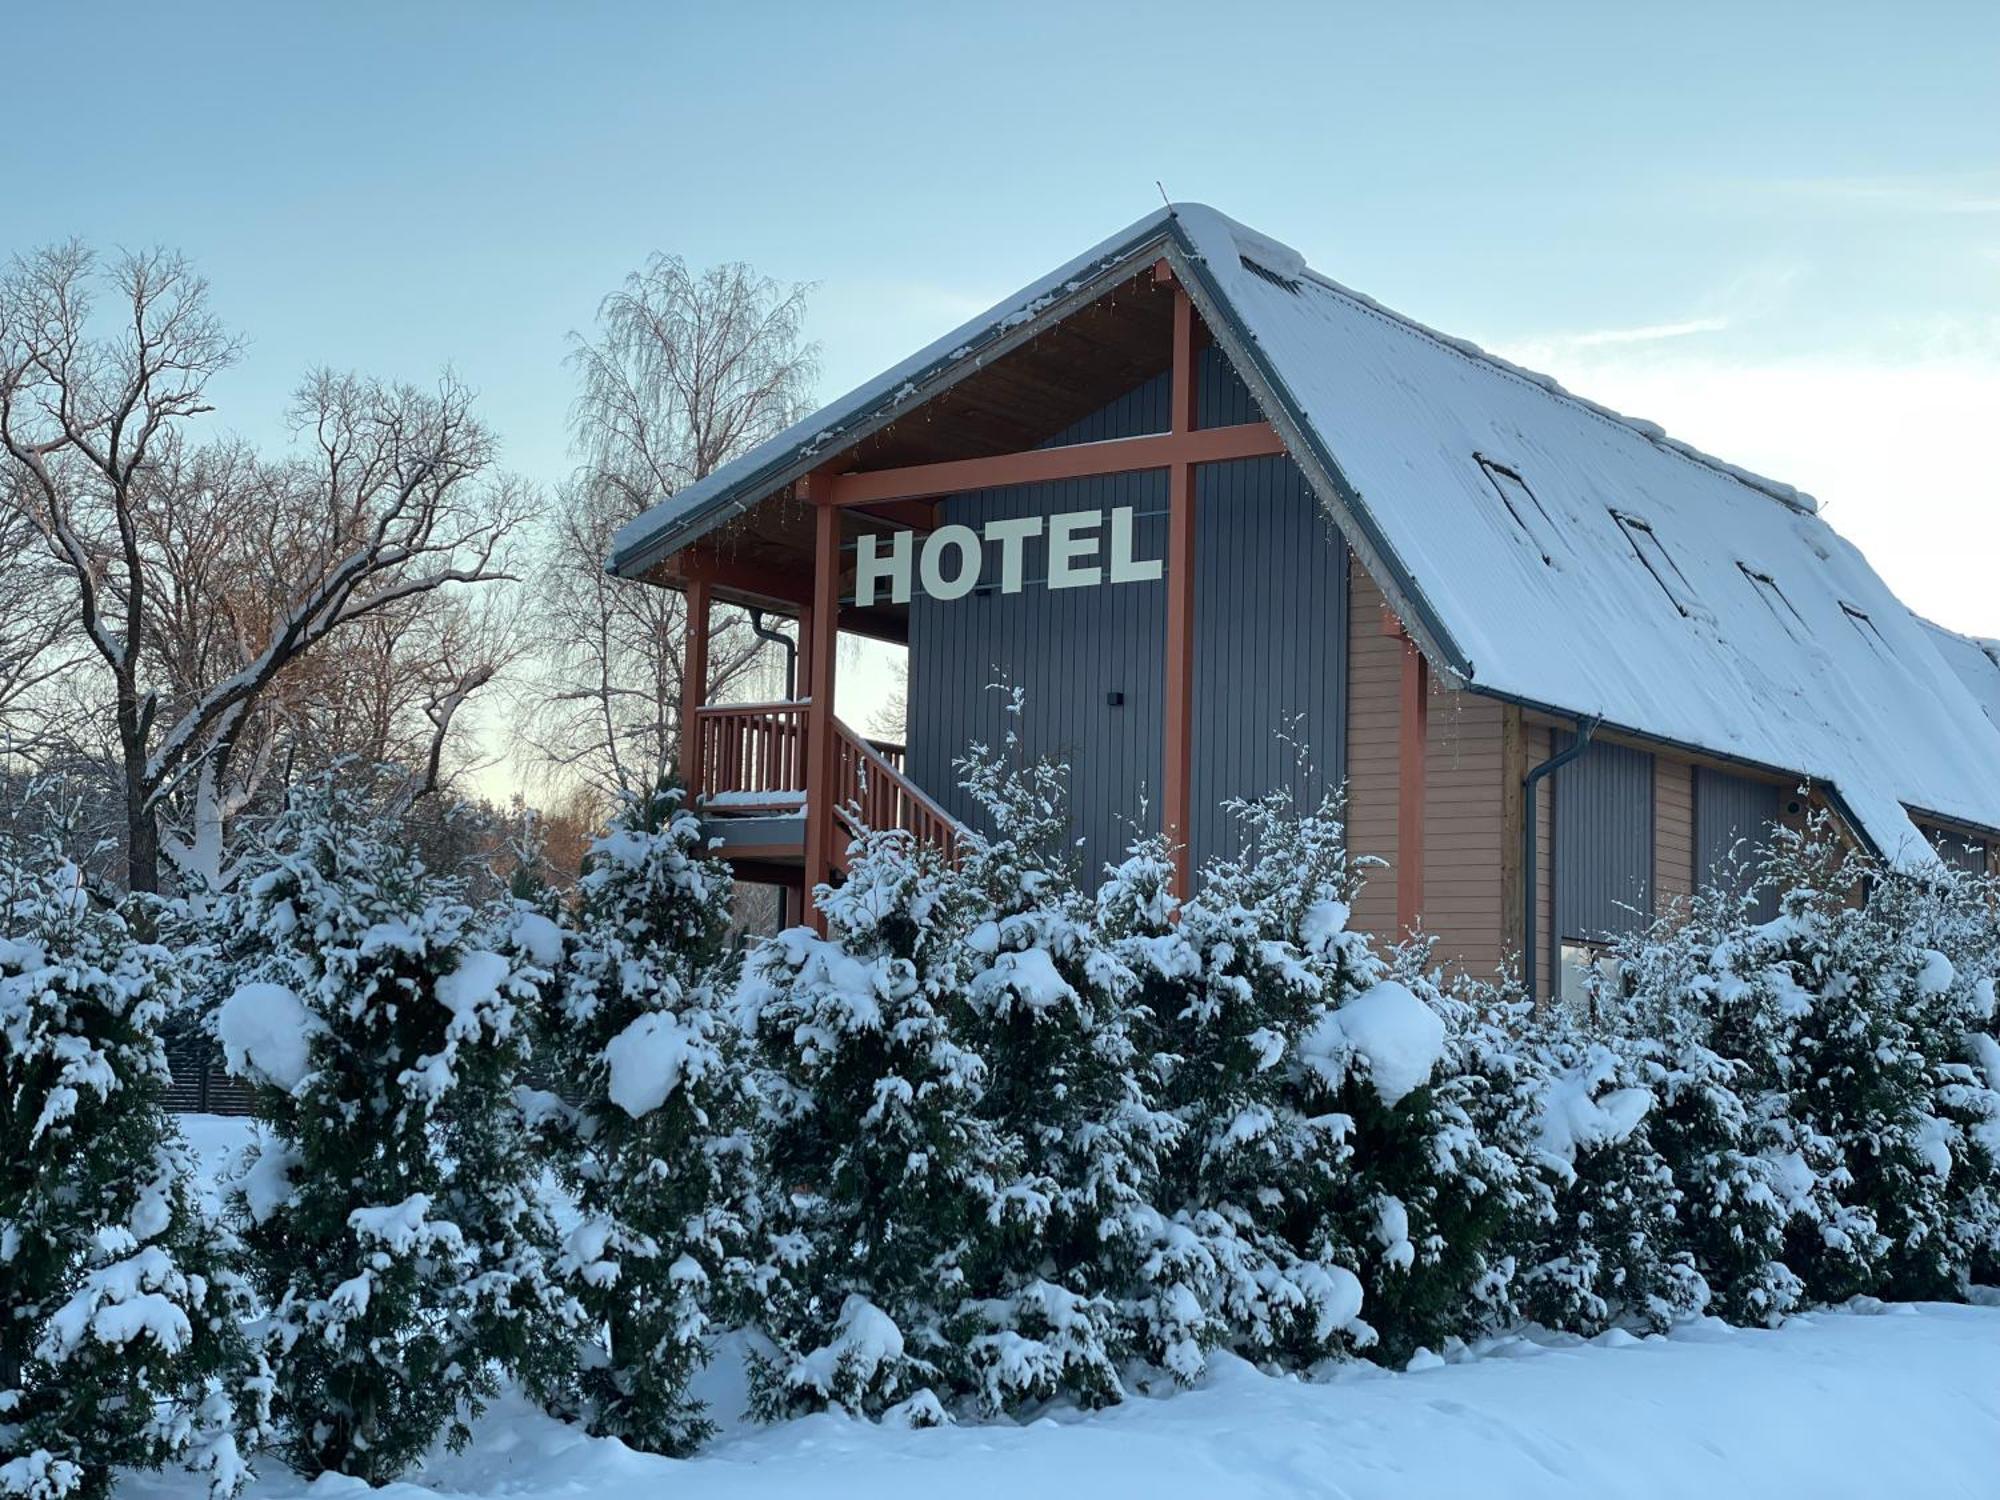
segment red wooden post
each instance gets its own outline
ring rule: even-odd
[[[1414,930],[1422,918],[1425,899],[1426,762],[1429,686],[1428,663],[1415,643],[1404,633],[1399,720],[1399,753],[1397,843],[1397,924],[1400,934]]]
[[[836,759],[834,736],[834,706],[837,621],[839,612],[841,513],[820,495],[824,481],[816,474],[809,480],[809,498],[816,500],[812,606],[808,685],[804,874],[808,919],[816,931],[825,932],[825,919],[810,899],[814,887],[829,880],[834,839]]]
[[[1169,466],[1166,628],[1162,831],[1172,848],[1175,893],[1185,898],[1191,890],[1192,731],[1194,706],[1195,530],[1194,463],[1179,459]],[[1172,433],[1182,437],[1195,430],[1194,309],[1185,291],[1177,286],[1175,292],[1170,398]]]
[[[681,774],[690,806],[703,793],[701,724],[696,711],[705,704],[708,685],[711,586],[704,578],[689,581],[684,592],[687,613],[682,677],[680,743]]]

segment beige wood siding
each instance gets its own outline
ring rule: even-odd
[[[1694,886],[1694,811],[1693,766],[1687,762],[1655,756],[1654,837],[1654,910],[1657,915],[1666,915],[1674,904],[1692,897]]]
[[[1425,928],[1438,939],[1438,956],[1473,975],[1491,976],[1502,966],[1506,947],[1502,924],[1504,843],[1503,788],[1503,708],[1497,701],[1462,691],[1433,689],[1430,706],[1427,751],[1427,817],[1425,847]]]
[[[1547,776],[1538,785],[1536,800],[1536,880],[1537,984],[1538,998],[1552,995],[1555,989],[1557,945],[1554,936],[1554,879],[1553,875],[1554,817],[1554,795]],[[1551,755],[1552,735],[1548,724],[1528,723],[1523,730],[1528,770],[1547,760]],[[1522,935],[1512,934],[1508,946],[1518,951]]]
[[[1350,553],[1349,696],[1347,718],[1347,832],[1350,855],[1388,860],[1387,866],[1363,870],[1364,883],[1355,905],[1354,922],[1359,929],[1377,935],[1392,935],[1396,908],[1394,869],[1397,848],[1398,746],[1398,709],[1401,645],[1381,632],[1383,595],[1372,579]]]
[[[1503,708],[1497,701],[1432,685],[1426,753],[1425,930],[1437,939],[1438,960],[1482,976],[1495,972],[1512,944],[1504,929],[1502,872],[1505,859]],[[1380,857],[1388,864],[1371,870],[1355,907],[1356,926],[1381,938],[1395,937],[1400,695],[1403,645],[1382,631],[1382,593],[1357,562],[1350,560],[1350,672],[1347,749],[1349,850],[1355,855]]]

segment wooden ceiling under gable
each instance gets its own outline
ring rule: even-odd
[[[1171,287],[1157,284],[1150,267],[1096,300],[862,440],[841,457],[844,470],[865,471],[1026,451],[1164,371],[1170,363],[1174,300]],[[788,487],[760,501],[692,547],[665,560],[653,576],[677,585],[699,572],[707,575],[718,599],[793,611],[811,598],[812,509]],[[843,613],[842,628],[888,639],[905,639],[907,610],[901,606]],[[866,525],[872,518],[850,511],[851,521]]]
[[[992,363],[965,376],[934,399],[863,440],[848,454],[853,470],[868,470],[1028,450],[1168,368],[1173,308],[1172,287],[1157,285],[1149,268]]]

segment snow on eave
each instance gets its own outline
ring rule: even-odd
[[[852,445],[1031,337],[1043,323],[1063,317],[1069,304],[1096,296],[1107,279],[1128,273],[1128,265],[1166,243],[1170,210],[1162,207],[1011,296],[691,486],[649,508],[614,534],[606,570],[626,578],[643,573],[664,557],[788,485],[833,454]]]
[[[1185,219],[1190,211],[1212,217],[1227,231],[1242,261],[1285,282],[1308,282],[1426,338],[1447,349],[1534,386],[1586,412],[1630,430],[1662,450],[1715,471],[1804,514],[1818,514],[1817,500],[1793,486],[1758,474],[1670,436],[1657,423],[1627,415],[1568,390],[1552,376],[1524,368],[1472,342],[1437,330],[1311,268],[1299,252],[1203,204],[1176,204],[1176,216]]]

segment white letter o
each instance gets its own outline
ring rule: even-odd
[[[977,586],[983,562],[983,547],[978,533],[968,526],[953,524],[939,528],[925,542],[921,552],[920,573],[923,590],[933,598],[949,601],[964,597]],[[943,555],[949,549],[956,549],[960,558],[956,574],[947,580],[942,567]]]

